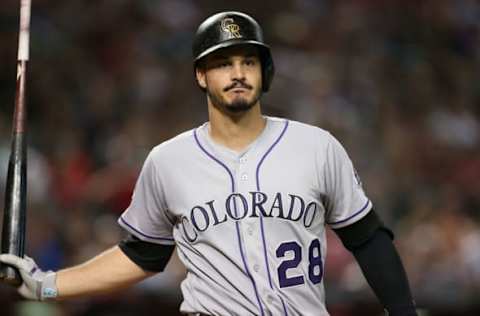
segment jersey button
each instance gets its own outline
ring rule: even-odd
[[[254,234],[253,233],[254,228],[251,226],[247,228],[247,233],[250,235]]]
[[[257,272],[260,270],[260,266],[257,264],[256,263],[253,267],[254,271]]]
[[[270,304],[272,304],[274,300],[274,297],[272,295],[268,295],[267,298],[267,302]]]
[[[245,181],[248,180],[248,175],[245,173],[244,172],[241,176],[241,180]]]
[[[245,164],[247,162],[247,158],[243,157],[242,156],[239,160],[239,161],[241,164]]]

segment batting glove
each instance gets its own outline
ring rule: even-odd
[[[28,299],[43,301],[56,298],[58,294],[58,291],[56,285],[56,273],[52,271],[41,271],[33,259],[27,256],[23,258],[10,254],[0,254],[0,262],[6,263],[15,267],[19,270],[23,282],[18,291],[22,296]]]

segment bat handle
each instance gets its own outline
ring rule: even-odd
[[[1,245],[1,253],[12,254],[20,257],[24,257],[26,222],[26,193],[27,189],[26,156],[26,143],[24,133],[17,133],[13,133],[12,147],[7,174],[4,216]],[[23,282],[17,269],[9,265],[0,264],[0,281],[13,285],[19,285]]]
[[[12,286],[19,286],[22,284],[22,280],[20,275],[17,269],[11,266],[5,264],[1,264],[0,267],[0,278],[2,282],[8,284]]]

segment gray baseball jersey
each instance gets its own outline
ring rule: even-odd
[[[349,157],[338,141],[329,133],[319,128],[298,122],[276,118],[266,117],[267,123],[262,133],[245,151],[238,153],[213,142],[208,133],[208,123],[165,142],[154,148],[146,159],[134,191],[131,204],[119,219],[120,225],[140,239],[160,244],[176,245],[179,257],[187,269],[187,275],[181,286],[183,299],[180,310],[186,313],[198,312],[213,315],[328,315],[325,305],[323,279],[326,248],[325,226],[339,228],[352,224],[365,216],[372,206],[361,187]]]

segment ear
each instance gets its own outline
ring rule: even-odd
[[[206,77],[204,69],[200,68],[202,67],[197,67],[195,70],[197,82],[199,86],[203,89],[206,89]]]

